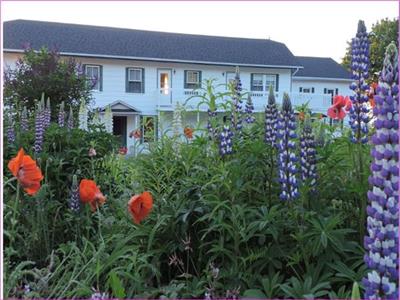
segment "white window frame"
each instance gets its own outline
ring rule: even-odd
[[[199,84],[200,78],[200,71],[187,70],[186,73],[186,84]],[[195,76],[197,77],[197,81],[189,81],[190,76],[189,75],[190,73],[194,74],[198,74]]]
[[[142,68],[128,68],[128,81],[131,82],[142,82],[143,75],[142,71],[143,72]],[[131,79],[131,71],[138,71],[140,72],[139,79]]]
[[[277,79],[277,75],[279,74],[263,73],[251,73],[252,79],[253,79],[250,83],[250,90],[251,88],[256,86],[258,87],[262,86],[262,90],[258,91],[252,91],[255,92],[268,92],[269,90],[269,84],[267,87],[267,78],[271,78],[274,80],[272,81],[274,84],[273,83],[274,93],[276,89]],[[254,78],[257,75],[262,77],[261,84],[257,83],[258,84],[254,84],[255,81]],[[271,82],[271,80],[268,80],[268,82]]]
[[[92,75],[90,78],[87,73],[88,73],[88,68],[93,68],[91,69],[97,68],[98,72],[98,76],[96,84],[98,86],[97,88],[93,87],[92,90],[95,91],[100,91],[100,79],[101,81],[100,66],[98,65],[91,65],[87,64],[86,66],[85,64],[85,76],[89,78],[91,80],[93,80],[93,72],[92,70]]]

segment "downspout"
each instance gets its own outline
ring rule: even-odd
[[[300,67],[297,67],[295,71],[291,74],[290,88],[290,92],[292,92],[292,86],[293,76],[295,76],[298,71],[299,71]]]

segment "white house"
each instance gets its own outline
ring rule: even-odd
[[[87,76],[98,79],[93,89],[93,94],[96,106],[102,108],[111,105],[114,124],[113,133],[121,136],[121,144],[130,148],[134,142],[128,134],[138,128],[142,131],[142,142],[153,139],[146,133],[164,131],[169,129],[175,102],[184,103],[188,98],[196,95],[196,89],[204,79],[215,79],[220,86],[217,90],[225,92],[228,81],[233,79],[236,66],[240,66],[240,74],[243,90],[250,92],[256,111],[262,112],[267,101],[269,85],[273,86],[276,94],[277,102],[281,101],[284,92],[289,94],[294,105],[299,105],[308,101],[313,112],[325,113],[331,104],[333,94],[349,95],[350,74],[330,58],[295,57],[284,44],[271,40],[208,36],[171,33],[36,21],[22,20],[3,22],[4,33],[3,54],[5,65],[13,66],[27,44],[35,50],[44,46],[50,49],[55,48],[64,56],[77,58],[83,65]],[[195,127],[206,119],[206,107],[196,108],[200,98],[191,98],[187,105],[184,123]]]

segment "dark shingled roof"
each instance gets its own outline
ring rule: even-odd
[[[347,79],[351,79],[351,73],[349,72],[343,67],[331,58],[319,57],[313,57],[295,56],[299,62],[304,68],[299,70],[294,77],[315,77],[328,78]]]
[[[219,63],[236,65],[285,66],[300,66],[299,62],[284,44],[266,39],[255,39],[209,36],[159,32],[83,25],[24,20],[4,21],[4,49],[21,49],[28,43],[34,50],[44,46],[50,49],[55,48],[62,53],[75,53],[95,55],[124,56],[165,60],[175,60]]]

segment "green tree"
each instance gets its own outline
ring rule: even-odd
[[[369,34],[370,46],[370,77],[373,81],[377,81],[378,77],[378,74],[382,69],[386,46],[387,47],[393,40],[398,48],[398,19],[391,20],[387,18],[379,21],[373,25]],[[351,41],[348,41],[345,55],[342,60],[342,64],[346,69],[350,70],[351,60]]]
[[[59,105],[63,100],[67,106],[71,106],[75,109],[79,104],[82,99],[88,103],[92,100],[91,89],[93,83],[88,81],[83,71],[82,66],[73,59],[61,57],[59,53],[55,51],[50,51],[45,48],[43,48],[38,51],[31,49],[26,49],[23,56],[16,62],[15,68],[8,67],[5,71],[4,78],[4,102],[7,107],[17,111],[22,111],[22,106],[26,106],[30,110],[34,108],[35,100],[40,99],[42,94],[51,99],[52,118],[56,116]]]

